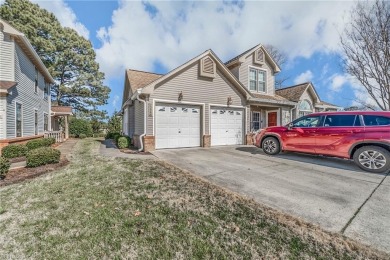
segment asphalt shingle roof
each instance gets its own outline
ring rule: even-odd
[[[154,81],[163,76],[162,74],[159,74],[129,69],[128,71],[127,69],[127,74],[132,92],[134,93],[137,89],[142,88]]]
[[[300,98],[310,83],[309,82],[305,82],[307,83],[304,83],[288,87],[280,89],[275,90],[275,94],[276,94],[285,98],[291,101],[297,102],[301,99]]]

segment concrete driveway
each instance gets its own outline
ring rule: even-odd
[[[317,224],[330,231],[342,233],[352,238],[390,253],[390,182],[388,174],[373,174],[362,171],[350,161],[324,157],[290,153],[286,153],[273,157],[265,155],[261,150],[253,146],[224,146],[209,148],[195,148],[160,150],[153,152],[154,155],[205,178],[214,183],[252,198],[266,205],[299,217],[309,222]]]

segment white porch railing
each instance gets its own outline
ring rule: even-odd
[[[45,132],[44,135],[45,138],[55,138],[56,142],[56,143],[60,143],[64,141],[64,133],[61,131],[51,131],[49,132]]]

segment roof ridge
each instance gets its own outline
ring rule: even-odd
[[[166,75],[164,74],[151,72],[139,70],[133,69],[127,69],[127,71],[132,71],[145,73],[159,75]]]
[[[285,87],[278,89],[274,90],[277,91],[283,90],[287,89],[300,86],[300,85],[304,85],[311,84],[311,82],[303,82],[305,83],[296,84],[291,86]]]
[[[225,62],[223,63],[226,65],[242,56],[246,53],[253,49],[259,45],[262,45],[258,43],[257,45],[256,43],[256,45],[241,53],[237,55]]]

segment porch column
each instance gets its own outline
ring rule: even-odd
[[[65,139],[68,139],[69,138],[69,134],[68,119],[68,115],[67,115],[64,117],[65,121]]]

